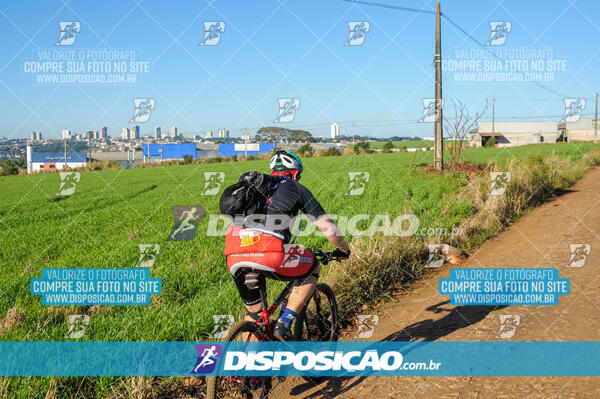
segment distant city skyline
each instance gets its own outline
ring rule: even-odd
[[[193,138],[196,136],[209,132],[212,134],[205,137],[209,138],[213,137],[211,130],[203,132],[180,132],[177,126],[173,126],[167,131],[163,131],[161,126],[154,126],[151,131],[144,132],[139,125],[128,127],[124,127],[119,130],[119,134],[115,135],[109,134],[107,126],[102,126],[97,130],[86,130],[79,132],[69,129],[61,129],[61,137],[51,137],[47,139],[68,139],[72,136],[83,136],[90,132],[95,133],[95,138],[120,137],[124,131],[129,131],[136,130],[139,137],[161,138],[166,134],[170,137],[176,137],[183,136]],[[42,134],[41,130],[28,133],[30,134],[25,137],[31,139],[31,134]],[[229,138],[229,130],[225,129],[218,129],[219,132],[223,131]]]

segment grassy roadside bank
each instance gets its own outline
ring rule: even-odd
[[[380,300],[393,291],[408,286],[423,275],[428,254],[427,243],[446,243],[468,252],[515,221],[527,211],[572,185],[584,176],[587,171],[600,164],[600,152],[594,151],[584,155],[579,159],[562,158],[554,154],[545,158],[539,155],[531,155],[523,159],[514,157],[503,163],[489,164],[486,170],[511,172],[511,179],[503,196],[487,196],[491,182],[489,173],[484,173],[471,179],[467,185],[458,193],[448,198],[447,204],[466,201],[474,207],[473,212],[460,223],[459,233],[448,237],[436,236],[425,239],[392,237],[367,240],[354,240],[352,246],[353,254],[352,258],[339,267],[331,269],[326,280],[333,288],[344,316],[349,317],[364,306]]]

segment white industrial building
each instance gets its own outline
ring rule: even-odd
[[[594,120],[591,118],[581,118],[578,122],[573,122],[563,123],[558,125],[558,129],[570,142],[577,141],[592,141],[600,139],[600,132],[597,132],[595,138],[594,125]],[[600,123],[598,127],[600,129]]]
[[[495,139],[496,147],[506,147],[542,143],[570,142],[581,141],[595,141],[594,124],[592,118],[582,118],[577,122],[561,123],[545,121],[514,121],[506,122],[502,121],[490,122],[478,122],[479,127],[469,133],[469,144],[476,147],[483,146],[493,136]]]
[[[494,122],[479,122],[479,128],[471,133],[470,143],[475,146],[481,146],[486,144],[490,137],[494,136],[497,147],[507,147],[541,143],[548,142],[553,143],[557,141],[558,135],[558,125],[556,122],[534,121],[514,121],[507,122],[498,121]]]

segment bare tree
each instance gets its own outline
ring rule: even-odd
[[[443,113],[444,131],[448,133],[448,137],[453,140],[452,144],[447,146],[450,156],[449,171],[455,171],[460,161],[465,142],[468,138],[469,133],[477,124],[480,118],[484,115],[488,108],[488,102],[486,101],[484,108],[479,112],[471,114],[466,105],[459,100],[451,99],[454,112],[454,118],[447,118],[448,111]]]

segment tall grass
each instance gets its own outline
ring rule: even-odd
[[[561,158],[554,153],[545,158],[537,154],[528,156],[524,159],[512,157],[506,165],[490,165],[489,170],[499,170],[511,172],[511,179],[503,196],[486,196],[490,183],[490,174],[483,174],[473,179],[458,193],[451,194],[446,203],[449,209],[451,204],[466,201],[474,206],[473,212],[460,222],[460,234],[448,237],[429,237],[421,240],[417,237],[403,238],[377,237],[367,240],[354,240],[352,246],[353,256],[342,265],[331,269],[326,280],[333,288],[343,313],[348,316],[365,305],[376,301],[392,291],[406,286],[420,278],[426,272],[424,267],[428,254],[426,243],[431,242],[446,242],[466,251],[481,243],[512,223],[528,209],[557,194],[558,191],[568,188],[578,180],[590,169],[600,164],[600,152],[595,151],[585,154],[575,161],[570,158]]]

